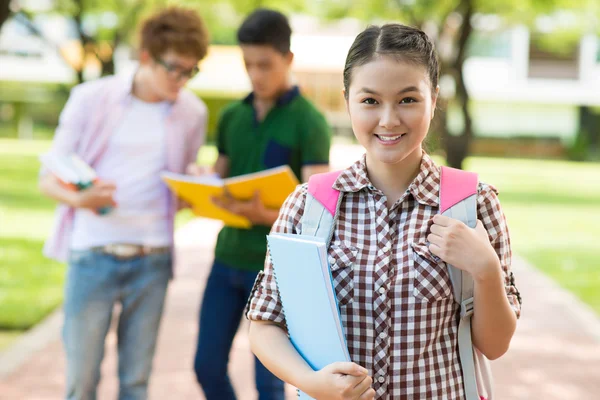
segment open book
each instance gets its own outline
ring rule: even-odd
[[[226,225],[239,228],[251,228],[251,223],[247,218],[231,213],[213,204],[210,198],[223,196],[226,190],[235,198],[239,200],[250,200],[258,190],[265,208],[279,209],[285,200],[293,191],[299,183],[290,167],[286,165],[258,172],[225,179],[221,179],[213,175],[199,177],[168,172],[163,172],[161,176],[173,193],[190,204],[195,215],[224,221]]]
[[[351,361],[343,329],[332,277],[328,262],[327,246],[323,238],[290,234],[280,234],[274,233],[267,236],[270,255],[291,343],[310,366],[315,370],[319,370],[334,362]],[[310,399],[307,395],[301,392],[299,398]]]
[[[80,191],[88,188],[94,185],[98,178],[94,169],[74,153],[64,155],[60,155],[52,153],[47,153],[40,156],[40,160],[43,166],[49,170],[59,181],[65,187],[74,191]],[[105,207],[97,210],[98,214],[106,214],[113,208]]]

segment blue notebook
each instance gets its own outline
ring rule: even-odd
[[[351,361],[342,325],[328,260],[326,243],[323,238],[290,234],[271,234],[267,237],[273,269],[286,319],[291,343],[310,366],[315,370],[319,370],[334,362],[343,361]],[[300,399],[311,399],[305,394],[300,392]]]

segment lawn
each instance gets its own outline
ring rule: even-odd
[[[0,258],[1,262],[0,275],[0,329],[14,331],[0,336],[0,346],[7,344],[17,331],[25,329],[38,322],[61,302],[64,265],[45,259],[41,254],[43,242],[51,227],[52,219],[53,202],[40,196],[37,190],[38,154],[49,147],[49,142],[20,142],[0,138]]]
[[[511,160],[487,158],[473,158],[468,160],[466,167],[479,172],[483,181],[492,183],[500,190],[500,198],[508,218],[514,250],[600,312],[600,253],[595,250],[600,236],[600,185],[596,184],[600,176],[600,164],[552,161]],[[0,329],[10,333],[0,335],[0,348],[13,338],[15,333],[28,328],[42,319],[61,302],[65,265],[45,259],[41,254],[42,245],[50,230],[52,221],[53,202],[40,196],[37,189],[38,155],[49,147],[48,141],[20,141],[0,138]],[[209,164],[217,156],[214,147],[206,146],[200,154],[200,163]],[[190,213],[182,212],[177,219],[178,226],[191,218]]]
[[[493,183],[499,189],[501,202],[507,216],[514,251],[551,277],[562,286],[574,293],[600,314],[600,255],[597,249],[600,238],[600,163],[582,163],[558,161],[509,160],[485,158],[475,158],[468,161],[466,168],[479,172],[482,181]]]

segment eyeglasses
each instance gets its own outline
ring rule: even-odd
[[[169,63],[161,59],[157,58],[155,60],[159,65],[163,66],[169,75],[178,80],[185,79],[190,79],[194,77],[199,71],[199,67],[197,65],[190,69],[185,69],[177,65]]]

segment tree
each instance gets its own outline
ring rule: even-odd
[[[11,13],[10,6],[10,0],[0,0],[0,30],[1,28],[4,23],[9,17]]]
[[[401,21],[407,24],[420,27],[435,41],[440,57],[441,75],[452,79],[456,88],[455,96],[447,101],[460,107],[465,127],[460,135],[450,135],[446,127],[447,116],[445,110],[447,106],[443,106],[436,122],[446,154],[448,165],[461,169],[464,160],[468,154],[473,135],[472,120],[469,108],[469,95],[463,75],[463,68],[467,55],[468,44],[473,34],[473,19],[479,15],[495,14],[503,18],[506,26],[520,24],[534,27],[537,16],[544,14],[550,14],[559,10],[567,10],[580,16],[582,21],[588,21],[576,27],[581,31],[593,29],[597,30],[600,6],[593,0],[584,0],[573,2],[566,0],[373,0],[363,1],[339,0],[326,8],[330,17],[338,18],[348,16],[356,17],[368,20]]]
[[[204,20],[210,31],[213,43],[226,44],[235,44],[235,33],[237,26],[243,17],[256,7],[269,7],[282,9],[282,5],[277,0],[255,0],[251,2],[240,0],[225,0],[205,2],[193,0],[55,0],[53,7],[43,12],[47,14],[59,14],[71,19],[76,29],[79,43],[77,57],[68,59],[68,63],[75,69],[79,83],[84,81],[84,66],[92,59],[99,63],[101,76],[115,73],[114,55],[117,48],[121,45],[135,48],[135,35],[142,19],[156,10],[169,5],[180,5],[197,10]],[[26,25],[32,33],[37,35],[64,55],[64,49],[60,48],[60,44],[53,43],[45,37],[43,31],[36,25],[36,18],[41,12],[19,8],[19,21]],[[304,9],[304,0],[290,0],[284,4],[284,11]]]

